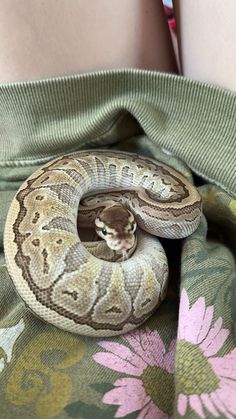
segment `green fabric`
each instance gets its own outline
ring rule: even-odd
[[[8,84],[0,86],[0,123],[1,129],[0,166],[17,167],[42,161],[63,153],[93,144],[110,143],[129,136],[139,129],[134,119],[136,119],[149,138],[159,145],[168,149],[185,161],[197,173],[231,192],[236,193],[234,152],[236,124],[235,120],[236,110],[235,94],[215,87],[171,75],[149,71],[133,70],[114,70],[35,82]]]
[[[1,285],[0,302],[0,418],[78,418],[82,419],[123,417],[128,418],[191,418],[236,418],[236,270],[235,266],[236,244],[235,118],[236,95],[225,90],[176,76],[138,70],[115,70],[33,82],[0,85],[0,281]],[[184,240],[162,240],[169,261],[170,273],[168,293],[166,299],[151,318],[137,330],[124,336],[100,339],[78,336],[60,330],[42,321],[29,311],[16,292],[5,265],[3,247],[3,233],[7,211],[14,194],[25,178],[43,163],[58,155],[79,149],[98,146],[110,147],[137,152],[154,157],[174,167],[196,184],[203,199],[204,216],[198,229],[192,236]]]

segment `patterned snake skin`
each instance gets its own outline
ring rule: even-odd
[[[98,336],[109,336],[121,334],[135,328],[146,320],[160,304],[166,294],[168,274],[167,260],[163,249],[156,236],[170,238],[183,238],[194,232],[199,224],[201,213],[201,200],[196,188],[174,169],[152,159],[125,152],[99,149],[81,151],[58,158],[46,164],[30,176],[22,185],[11,204],[6,221],[4,242],[6,261],[9,273],[19,293],[29,308],[42,319],[66,330],[83,335]],[[110,199],[121,202],[134,214],[139,227],[137,234],[137,247],[127,261],[102,260],[80,239],[77,226],[79,204],[83,196],[95,194],[94,198],[87,199],[83,216],[94,218],[93,211],[88,205],[101,204],[105,198],[104,191],[108,191]],[[93,242],[92,247],[97,248]]]

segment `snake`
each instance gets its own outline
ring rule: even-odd
[[[155,312],[166,296],[169,272],[168,260],[163,247],[158,237],[170,239],[184,239],[196,230],[200,222],[202,211],[202,202],[196,187],[185,177],[173,168],[153,158],[130,152],[111,149],[96,149],[81,150],[58,157],[46,163],[27,178],[16,193],[10,205],[6,220],[4,234],[4,246],[6,265],[17,292],[28,309],[45,322],[73,333],[95,337],[121,335],[141,325]],[[81,232],[90,228],[97,237],[92,240],[83,240]]]

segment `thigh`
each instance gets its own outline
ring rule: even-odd
[[[235,72],[236,64],[236,49],[235,44],[236,34],[235,27],[236,5],[235,0],[229,0],[226,2],[217,2],[214,0],[197,0],[174,0],[177,22],[178,34],[180,49],[180,54],[183,74],[188,77],[195,79],[212,83],[236,91],[236,85]]]
[[[169,72],[177,71],[169,32],[161,2],[154,0],[127,0],[123,1],[111,0],[91,0],[87,2],[83,0],[42,0],[37,2],[33,0],[1,0],[0,5],[0,47],[1,51],[0,68],[0,81],[31,80],[40,78],[70,74],[110,68],[131,67],[151,69]]]

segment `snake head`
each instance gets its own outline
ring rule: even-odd
[[[127,208],[120,204],[114,204],[102,210],[95,220],[95,226],[97,234],[103,239],[105,240],[109,248],[123,254],[124,258],[129,249],[130,249],[134,246],[136,242],[135,233],[137,225],[134,216]]]

